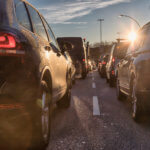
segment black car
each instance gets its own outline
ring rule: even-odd
[[[150,106],[149,98],[150,96],[150,44],[149,40],[150,36],[150,23],[148,23],[139,30],[137,38],[135,42],[131,43],[127,51],[127,53],[125,57],[119,63],[117,67],[117,93],[118,99],[122,99],[123,94],[127,95],[131,101],[132,105],[132,118],[138,121],[139,117],[143,111],[149,110]]]
[[[109,59],[108,57],[108,62],[106,66],[106,78],[108,83],[109,81],[109,85],[112,86],[110,87],[115,86],[116,80],[116,67],[119,61],[123,58],[124,58],[125,55],[128,47],[129,46],[129,42],[123,42],[119,41],[116,43],[114,43],[111,49]]]
[[[108,61],[109,55],[110,54],[106,54],[101,58],[103,59],[99,62],[98,67],[98,69],[99,73],[102,78],[106,77],[106,65]]]
[[[83,41],[81,37],[60,37],[58,38],[57,39],[57,40],[60,46],[61,48],[61,46],[64,41],[67,42],[71,43],[73,45],[73,49],[68,51],[74,63],[76,70],[76,74],[82,75],[81,76],[83,79],[86,78],[88,71],[88,67],[87,52],[86,46],[85,46]]]
[[[50,135],[51,113],[52,104],[56,102],[59,107],[69,107],[70,103],[71,95],[70,82],[71,84],[71,76],[68,65],[68,62],[64,53],[60,50],[53,33],[50,27],[42,15],[32,6],[27,2],[23,0],[0,0],[0,105],[4,106],[9,104],[12,108],[22,108],[28,115],[29,124],[25,124],[23,130],[24,130],[30,126],[31,128],[31,132],[29,138],[32,140],[28,142],[25,139],[24,143],[30,143],[26,146],[36,146],[37,148],[44,147],[48,144]],[[19,134],[14,129],[10,124],[4,124],[5,136],[9,132],[8,134],[12,133],[14,136]],[[18,126],[26,119],[22,117],[22,121],[17,123]],[[4,120],[1,119],[1,127],[2,127]],[[17,140],[16,143],[18,145],[21,143]],[[12,120],[12,124],[16,121]],[[21,138],[25,135],[20,135]],[[10,118],[13,114],[9,115]],[[3,137],[2,133],[0,137]],[[0,117],[2,116],[0,113]],[[9,144],[6,145],[10,146]]]

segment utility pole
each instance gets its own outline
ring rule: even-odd
[[[104,21],[104,19],[98,19],[97,21],[101,22],[100,23],[100,46],[102,43],[102,21]]]

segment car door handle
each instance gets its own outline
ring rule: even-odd
[[[49,46],[45,46],[45,50],[48,51],[52,50],[51,49],[51,47]]]

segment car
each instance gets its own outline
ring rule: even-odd
[[[113,44],[111,49],[109,59],[108,57],[108,62],[106,66],[106,78],[107,82],[109,82],[110,87],[112,87],[116,85],[115,82],[116,84],[116,67],[119,61],[125,56],[128,46],[129,46],[129,42],[124,41],[122,42],[119,40],[118,42]]]
[[[52,108],[52,104],[57,103],[57,106],[61,108],[68,108],[70,104],[71,96],[71,76],[70,71],[68,65],[68,61],[66,57],[59,47],[56,40],[54,35],[49,25],[39,11],[26,1],[24,0],[0,0],[0,81],[0,91],[1,105],[2,103],[2,97],[7,97],[11,98],[10,104],[15,105],[15,104],[23,106],[23,107],[29,115],[30,123],[32,127],[31,142],[32,144],[29,146],[36,146],[36,149],[40,148],[44,148],[48,144],[50,136],[51,112]],[[1,119],[1,125],[3,122]]]
[[[98,70],[100,76],[100,65],[101,65],[104,54],[101,54],[99,59],[98,62]]]
[[[98,68],[99,73],[102,78],[106,77],[106,65],[108,61],[109,54],[105,54],[102,58],[101,62],[99,62],[98,66],[99,70]]]
[[[67,57],[66,58],[68,61],[69,70],[71,75],[72,84],[75,84],[76,80],[75,77],[75,73],[76,71],[75,66],[69,53],[68,50],[73,48],[73,45],[70,43],[67,42],[65,43],[60,44],[61,48],[60,46],[60,49],[65,52],[62,52],[65,54],[63,55]],[[68,44],[72,47],[69,47],[68,45],[67,50],[64,51],[64,45],[65,46],[67,45],[65,44]]]
[[[132,110],[131,113],[132,117],[135,121],[139,121],[141,114],[145,111],[149,110],[150,106],[149,98],[150,90],[150,44],[149,40],[150,34],[150,23],[148,23],[142,27],[138,32],[136,40],[130,44],[129,48],[128,48],[126,56],[121,60],[117,66],[117,84],[116,82],[117,90],[117,96],[120,101],[124,95],[128,96],[131,101],[132,106]]]
[[[87,50],[85,45],[81,37],[58,37],[57,40],[60,46],[63,41],[69,42],[73,45],[73,49],[69,51],[68,51],[72,59],[74,64],[75,64],[76,72],[77,75],[81,75],[81,78],[84,79],[86,78],[88,71],[88,67],[87,52],[86,52]]]

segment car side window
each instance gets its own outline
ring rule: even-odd
[[[15,0],[14,3],[15,1],[15,6],[16,16],[19,23],[21,25],[31,31],[32,31],[32,30],[29,18],[27,11],[27,10],[24,3],[23,2],[19,0]]]
[[[45,29],[43,25],[43,23],[40,16],[37,11],[33,8],[31,6],[27,5],[27,7],[29,11],[33,26],[34,30],[34,32],[40,36],[41,37],[48,41],[48,39]]]
[[[44,23],[44,25],[48,33],[50,42],[59,50],[59,48],[54,35],[50,27],[47,22],[46,22],[44,18],[42,18]]]

